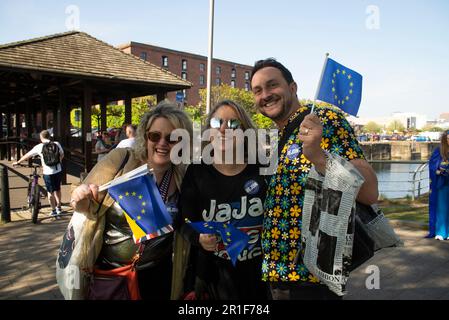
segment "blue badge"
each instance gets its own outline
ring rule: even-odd
[[[291,160],[295,159],[298,155],[300,152],[300,147],[296,144],[292,144],[287,151],[287,157]]]
[[[257,191],[258,193],[260,187],[258,183],[254,180],[248,180],[244,185],[244,189],[246,193],[252,195],[257,194]]]

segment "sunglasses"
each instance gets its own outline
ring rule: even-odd
[[[210,119],[210,127],[214,129],[218,129],[221,128],[222,124],[225,123],[226,123],[227,128],[232,129],[237,129],[241,127],[241,121],[237,119],[234,119],[224,120],[220,118],[215,117]]]
[[[150,131],[146,133],[147,137],[147,139],[154,143],[158,143],[162,138],[169,144],[174,144],[178,143],[180,138],[176,141],[172,141],[170,138],[170,135],[172,134],[167,134],[164,138],[161,132],[157,131]]]

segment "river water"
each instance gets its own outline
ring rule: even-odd
[[[372,166],[376,172],[379,183],[379,192],[382,197],[391,199],[400,198],[413,195],[411,191],[413,187],[412,183],[414,171],[421,165],[419,164],[379,163],[371,163]],[[419,181],[416,182],[415,190],[415,196],[418,196],[418,185],[421,189],[421,194],[427,193],[429,189],[428,170],[427,165],[421,175],[417,174],[417,178],[421,178],[421,183],[419,186]]]

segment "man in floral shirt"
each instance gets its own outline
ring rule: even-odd
[[[289,70],[274,59],[267,59],[256,62],[251,74],[251,87],[255,97],[256,105],[260,112],[274,121],[280,130],[279,143],[279,161],[276,173],[271,178],[265,203],[264,228],[262,235],[262,244],[264,255],[262,270],[263,280],[269,281],[273,299],[336,299],[340,298],[308,272],[300,256],[302,212],[305,185],[308,174],[313,164],[319,173],[324,175],[326,170],[326,158],[324,150],[339,155],[352,163],[365,178],[357,199],[360,203],[371,204],[376,202],[378,197],[377,178],[373,170],[366,160],[349,124],[338,109],[319,107],[311,114],[311,107],[300,105],[297,96],[297,86]]]

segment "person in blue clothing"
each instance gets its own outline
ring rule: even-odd
[[[438,240],[449,240],[449,157],[449,130],[442,133],[440,146],[436,149],[434,151],[429,161],[430,192],[429,203],[429,233],[428,237],[434,237]]]

